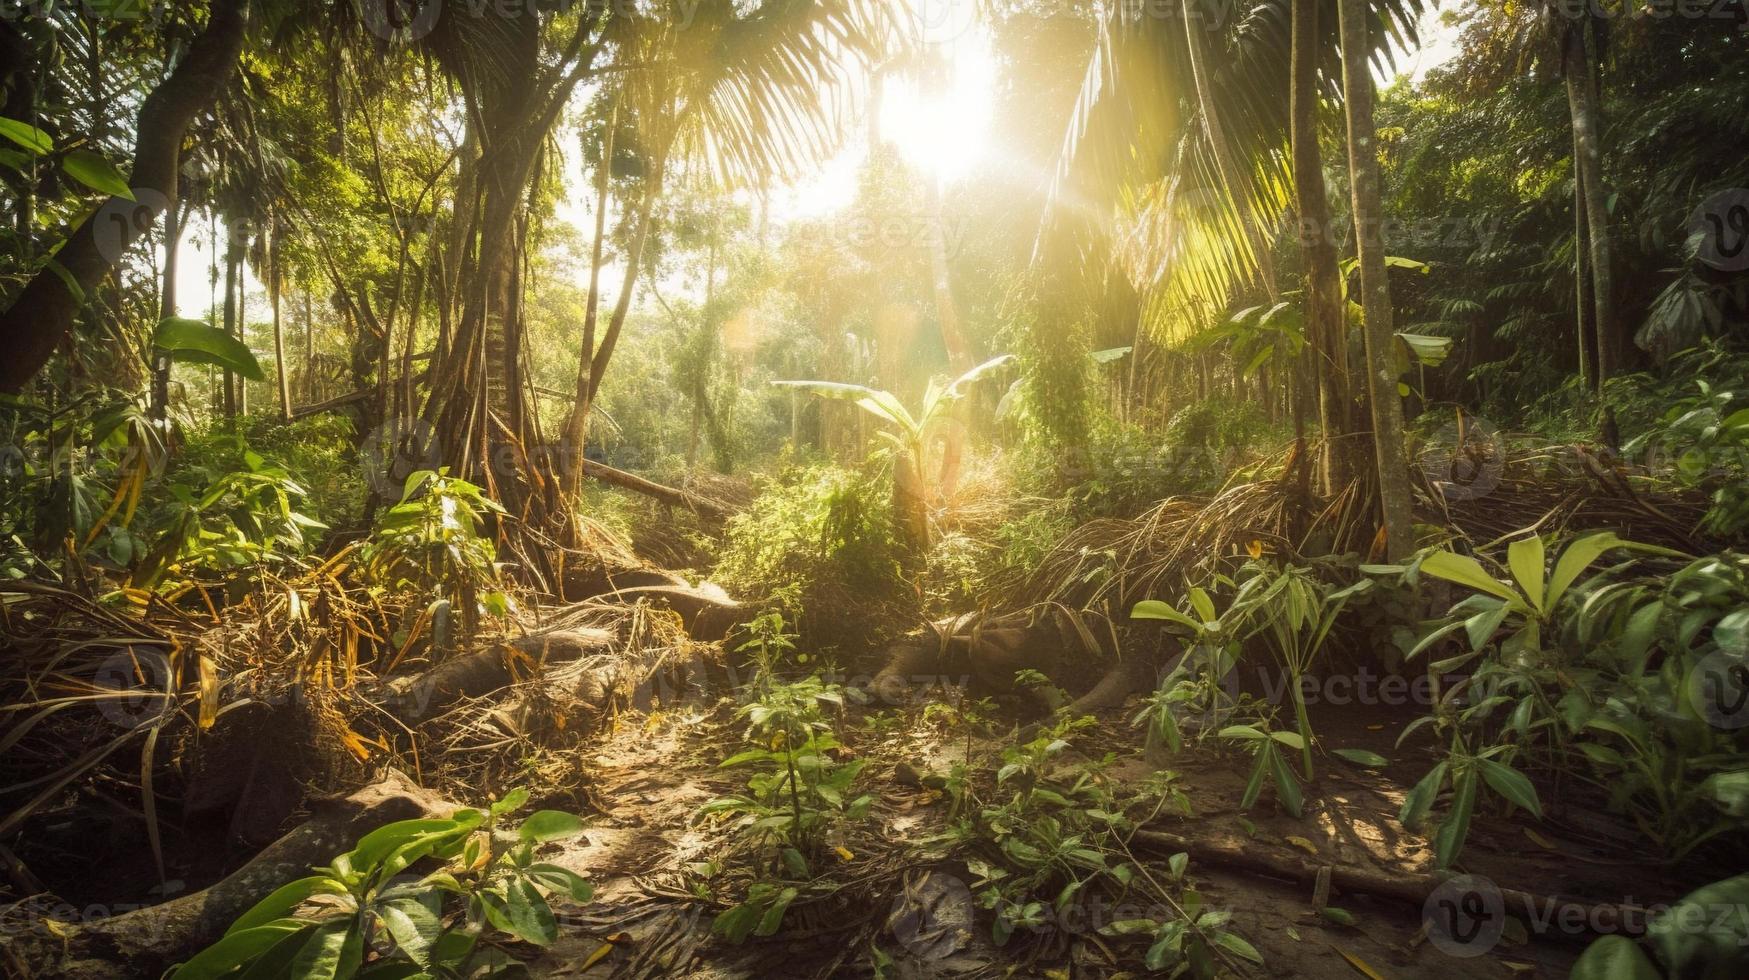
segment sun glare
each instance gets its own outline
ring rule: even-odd
[[[933,174],[944,183],[964,178],[984,159],[989,147],[996,78],[996,67],[988,33],[975,23],[954,38],[936,46],[946,65],[940,75],[921,79],[909,73],[893,73],[883,79],[878,129],[884,138],[892,141],[910,164]]]

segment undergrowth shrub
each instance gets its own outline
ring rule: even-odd
[[[816,464],[786,468],[765,483],[749,507],[729,521],[713,578],[746,603],[780,607],[812,645],[857,650],[873,647],[913,626],[919,611],[915,589],[906,581],[903,555],[885,482],[839,466]]]

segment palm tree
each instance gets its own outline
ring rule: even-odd
[[[830,98],[848,83],[852,73],[879,62],[900,36],[889,5],[873,0],[823,0],[805,5],[768,0],[748,10],[725,0],[699,8],[688,22],[671,17],[623,16],[611,22],[608,37],[619,63],[628,68],[605,97],[612,113],[625,119],[644,170],[636,198],[627,202],[625,268],[617,299],[597,345],[592,316],[586,320],[575,402],[566,426],[566,470],[562,484],[573,496],[581,480],[588,419],[630,310],[655,209],[668,178],[678,170],[696,170],[723,186],[759,185],[771,176],[829,156],[840,138]],[[588,302],[593,310],[599,303],[598,261]],[[598,183],[598,214],[605,210],[607,183]]]
[[[1381,226],[1380,179],[1373,119],[1373,82],[1365,53],[1369,48],[1368,13],[1364,0],[1338,0],[1353,210],[1362,294],[1366,359],[1379,489],[1388,557],[1394,561],[1406,558],[1414,549],[1412,502],[1404,439],[1404,422],[1396,372],[1390,365],[1395,336],[1385,252]]]

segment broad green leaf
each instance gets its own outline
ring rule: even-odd
[[[517,829],[517,835],[521,840],[537,842],[554,840],[572,836],[582,832],[584,828],[581,818],[573,814],[555,810],[540,810],[530,815]]]
[[[1540,534],[1512,541],[1508,548],[1508,567],[1521,590],[1528,599],[1532,607],[1540,614],[1544,612],[1545,576],[1545,557],[1544,544]]]
[[[76,150],[66,155],[62,162],[63,170],[77,181],[98,192],[131,201],[135,201],[135,195],[123,177],[107,159],[97,153],[86,150]]]
[[[1399,822],[1406,828],[1412,830],[1417,829],[1431,808],[1439,793],[1450,764],[1446,762],[1439,762],[1406,795],[1399,813]]]
[[[1384,767],[1389,764],[1389,760],[1380,754],[1362,749],[1343,748],[1332,750],[1332,754],[1349,762],[1363,767],[1374,768]]]
[[[1193,630],[1202,630],[1202,625],[1161,600],[1141,600],[1132,608],[1131,619],[1164,620],[1188,627]]]
[[[1436,577],[1509,601],[1518,598],[1511,589],[1486,572],[1475,559],[1445,551],[1436,551],[1422,560],[1421,570]]]
[[[1256,948],[1246,940],[1235,933],[1223,931],[1216,934],[1214,940],[1216,944],[1241,957],[1259,965],[1263,965],[1263,958]]]
[[[1634,941],[1622,935],[1606,935],[1592,942],[1573,965],[1568,975],[1568,980],[1662,980],[1662,974]]]
[[[318,875],[295,880],[275,890],[235,920],[225,935],[257,928],[285,917],[306,900],[317,894],[343,895],[348,893],[344,884],[327,875]]]
[[[548,863],[535,863],[528,868],[528,876],[551,891],[565,893],[575,901],[581,903],[590,901],[593,894],[593,885],[589,880],[568,869]]]
[[[179,966],[173,968],[168,976],[174,980],[210,980],[230,974],[235,968],[262,954],[291,935],[313,931],[315,924],[291,919],[282,919],[245,930],[229,933]]]
[[[421,967],[431,966],[431,950],[442,931],[441,921],[429,906],[414,898],[405,898],[381,903],[376,908],[377,915],[382,919],[385,928],[394,939],[399,950]]]
[[[1461,851],[1466,840],[1473,815],[1478,789],[1478,779],[1474,767],[1463,770],[1455,779],[1453,799],[1450,811],[1440,825],[1433,838],[1437,866],[1442,869],[1452,866]]]
[[[1749,956],[1749,918],[1743,910],[1749,909],[1749,874],[1740,874],[1702,887],[1689,893],[1662,914],[1653,917],[1646,930],[1648,940],[1654,945],[1670,976],[1693,980],[1738,980],[1745,975],[1745,963]]]
[[[352,917],[319,924],[293,959],[289,974],[299,980],[338,980],[354,976],[363,961],[363,936]]]
[[[1540,819],[1542,815],[1539,799],[1532,783],[1524,774],[1509,766],[1491,759],[1478,759],[1482,774],[1489,787],[1521,809]]]
[[[1286,811],[1297,818],[1303,815],[1303,800],[1300,787],[1285,756],[1278,752],[1270,752],[1269,755],[1277,790],[1278,800]]]
[[[156,346],[168,353],[172,360],[188,363],[206,363],[229,369],[250,380],[265,381],[265,375],[254,354],[238,340],[220,329],[195,320],[171,317],[161,321],[155,331],[154,340]]]
[[[10,118],[0,117],[0,135],[22,147],[26,150],[39,156],[53,152],[53,139],[47,132],[35,126]]]

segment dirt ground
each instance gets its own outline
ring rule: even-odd
[[[1018,933],[1000,948],[990,942],[990,913],[974,906],[966,867],[933,853],[927,841],[946,826],[948,805],[938,792],[903,784],[893,776],[903,763],[928,772],[964,755],[964,739],[946,738],[912,711],[882,725],[855,711],[839,731],[849,750],[869,761],[862,779],[878,797],[867,825],[829,876],[843,885],[836,893],[793,906],[779,935],[733,947],[709,934],[712,918],[734,892],[732,875],[700,876],[696,867],[723,854],[724,835],[694,818],[702,802],[740,787],[740,777],[713,765],[740,736],[726,703],[698,715],[623,723],[579,763],[580,799],[594,815],[589,833],[553,858],[595,879],[598,895],[587,907],[567,909],[562,939],[528,964],[535,975],[555,977],[750,977],[874,976],[873,946],[894,960],[886,975],[902,977],[1119,977],[1143,975],[1146,942],[1098,935],[1096,907],[1087,926],[1068,919],[1036,934]],[[1316,716],[1313,727],[1334,744],[1370,748],[1396,760],[1384,772],[1368,772],[1328,758],[1302,819],[1276,812],[1268,797],[1248,814],[1238,813],[1248,759],[1213,747],[1191,749],[1169,760],[1192,804],[1192,817],[1163,817],[1165,829],[1200,839],[1225,839],[1251,848],[1315,855],[1315,860],[1406,872],[1431,871],[1432,854],[1425,838],[1405,833],[1395,819],[1405,789],[1430,766],[1431,746],[1393,747],[1407,714],[1388,710],[1343,708]],[[1453,955],[1426,935],[1426,909],[1333,889],[1328,902],[1353,914],[1353,925],[1339,925],[1317,914],[1306,884],[1193,860],[1188,874],[1209,907],[1232,911],[1234,925],[1265,957],[1258,975],[1308,977],[1564,977],[1588,937],[1553,930],[1538,939],[1511,923],[1483,955]],[[1686,890],[1636,851],[1628,834],[1574,814],[1551,814],[1542,823],[1479,814],[1460,869],[1521,891],[1607,901],[1666,902]],[[1136,754],[1137,735],[1115,711],[1075,742],[1084,758],[1118,753],[1110,778],[1138,782],[1153,772]],[[1137,853],[1150,866],[1164,866],[1166,854]],[[975,754],[995,751],[992,742],[973,745]],[[542,805],[568,803],[562,794]]]

